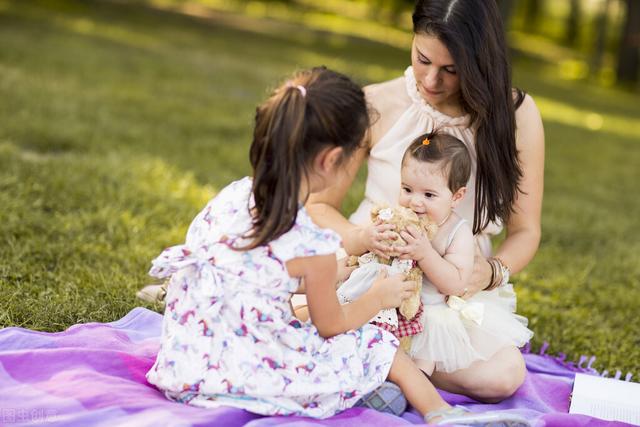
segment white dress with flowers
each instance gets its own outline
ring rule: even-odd
[[[340,246],[340,239],[335,232],[315,226],[302,206],[292,229],[269,244],[247,251],[233,251],[232,246],[243,246],[247,241],[241,238],[252,225],[249,208],[252,203],[251,178],[245,178],[229,185],[218,194],[194,220],[189,229],[185,244],[168,248],[154,261],[150,274],[156,277],[172,277],[167,292],[161,346],[155,363],[146,377],[170,399],[202,407],[234,406],[265,415],[289,414],[323,418],[354,405],[362,396],[380,385],[387,376],[399,343],[393,335],[371,324],[328,339],[322,338],[312,324],[298,321],[291,312],[289,301],[291,293],[299,287],[299,280],[288,275],[285,263],[292,258],[336,253]]]

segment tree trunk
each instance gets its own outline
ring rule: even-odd
[[[565,38],[568,45],[574,47],[577,45],[579,29],[581,15],[580,0],[570,0],[570,11],[568,17],[566,30],[567,30]]]
[[[528,0],[526,9],[525,20],[525,29],[529,32],[537,32],[540,15],[543,8],[543,0]]]
[[[617,75],[618,81],[622,83],[637,83],[639,78],[638,74],[640,63],[640,1],[636,0],[626,0],[626,17],[621,36],[620,47],[618,54]]]
[[[596,27],[596,36],[591,64],[591,74],[595,76],[599,72],[602,65],[606,44],[609,15],[611,0],[602,0],[602,6],[596,18],[595,29]]]

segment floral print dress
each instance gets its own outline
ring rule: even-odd
[[[265,415],[300,415],[322,418],[352,406],[365,394],[379,386],[387,376],[399,344],[392,334],[373,325],[368,325],[328,339],[322,338],[311,322],[301,322],[292,315],[289,300],[292,292],[299,287],[299,279],[288,276],[285,263],[292,258],[336,253],[340,245],[340,238],[334,231],[317,227],[302,206],[291,230],[268,244],[248,251],[236,251],[231,248],[248,243],[242,237],[252,226],[249,210],[253,202],[250,178],[244,178],[229,185],[216,196],[194,220],[188,231],[185,244],[168,248],[154,260],[150,275],[161,278],[171,277],[167,293],[161,345],[155,363],[147,375],[147,380],[163,391],[168,398],[200,407],[234,406]]]

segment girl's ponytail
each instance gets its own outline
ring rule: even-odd
[[[298,161],[296,147],[300,146],[305,134],[304,118],[306,110],[305,100],[300,90],[289,87],[285,87],[275,93],[271,99],[257,109],[253,143],[250,150],[250,162],[253,168],[253,185],[252,189],[256,208],[254,214],[252,237],[253,241],[245,250],[259,246],[271,240],[270,236],[278,236],[287,231],[294,222],[298,211],[298,197],[304,165]]]
[[[253,193],[255,205],[252,212],[253,228],[245,237],[252,238],[251,244],[238,249],[247,250],[263,245],[289,231],[294,225],[301,203],[299,199],[302,181],[308,179],[308,167],[319,152],[327,146],[341,146],[345,156],[349,156],[360,143],[369,125],[368,114],[363,92],[359,87],[344,75],[320,67],[298,73],[289,81],[275,90],[271,97],[256,109],[254,136],[250,151],[250,160],[253,170]]]

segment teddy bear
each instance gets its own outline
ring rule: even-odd
[[[431,241],[438,230],[438,225],[427,217],[420,217],[411,209],[399,206],[394,207],[376,206],[371,211],[372,222],[379,222],[395,225],[394,236],[382,242],[393,247],[403,246],[407,243],[401,238],[400,231],[405,230],[411,225],[423,230]],[[420,297],[422,282],[422,270],[411,260],[401,260],[396,258],[386,259],[379,257],[372,253],[367,253],[359,257],[350,257],[349,265],[361,265],[372,261],[393,266],[396,270],[404,273],[408,281],[413,281],[415,285],[414,291],[411,297],[403,301],[398,310],[405,319],[410,320],[416,316],[420,307]],[[400,339],[401,347],[406,351],[410,350],[411,336],[405,336]]]

